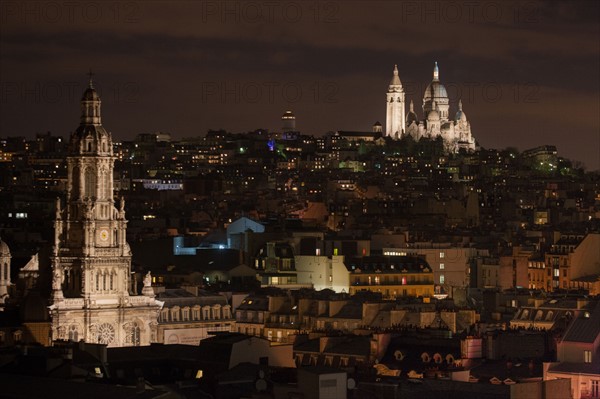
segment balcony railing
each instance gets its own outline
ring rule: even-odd
[[[351,284],[354,286],[402,286],[404,287],[418,285],[434,285],[433,281],[412,281],[414,282],[407,281],[407,282],[403,284],[402,282],[376,282],[372,281],[371,283],[367,282],[355,282]]]

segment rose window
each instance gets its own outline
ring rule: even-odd
[[[98,328],[98,341],[99,343],[108,345],[109,344],[113,341],[115,336],[115,332],[114,328],[111,324],[107,323],[103,323],[105,324],[101,324]]]

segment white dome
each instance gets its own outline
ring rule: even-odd
[[[428,113],[427,118],[428,121],[439,121],[440,119],[439,113],[434,109]]]
[[[466,122],[467,120],[466,114],[463,112],[462,107],[462,100],[459,100],[459,109],[456,114],[455,119],[457,122],[460,121]]]
[[[438,102],[442,99],[448,100],[448,95],[446,89],[443,84],[438,81],[433,80],[427,87],[424,94],[424,101],[432,100]]]
[[[423,100],[423,106],[425,111],[436,108],[433,104],[434,102],[440,105],[448,105],[449,103],[447,91],[443,84],[442,85],[439,79],[439,70],[436,61],[434,68],[433,74],[433,78],[431,82],[427,87],[424,93]]]

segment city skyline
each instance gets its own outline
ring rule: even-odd
[[[598,5],[591,2],[456,2],[452,8],[442,2],[366,3],[323,2],[315,3],[284,2],[276,6],[269,2],[221,2],[180,3],[178,8],[167,8],[163,3],[80,3],[72,5],[38,2],[26,9],[16,2],[3,2],[0,47],[1,118],[0,135],[30,137],[48,131],[64,136],[73,130],[80,93],[87,83],[85,74],[91,66],[103,101],[107,127],[118,140],[131,140],[141,132],[168,131],[176,138],[204,135],[209,128],[243,132],[261,128],[280,130],[280,115],[289,108],[296,114],[298,131],[317,136],[336,130],[369,130],[375,121],[385,122],[384,96],[393,64],[397,64],[408,104],[411,100],[420,111],[423,92],[430,80],[432,63],[437,60],[450,100],[450,114],[455,114],[461,99],[480,145],[485,148],[517,147],[521,150],[545,144],[557,145],[559,155],[584,163],[589,171],[600,168],[598,76],[599,60]]]

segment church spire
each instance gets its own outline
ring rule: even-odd
[[[462,99],[459,99],[459,103],[458,105],[459,111],[462,111]]]
[[[88,87],[92,89],[94,88],[93,85],[93,75],[94,75],[91,69],[91,67],[88,74],[89,78],[89,85]]]
[[[439,70],[437,62],[437,60],[434,64],[433,76],[433,80],[436,81],[440,80],[439,79]]]
[[[81,125],[101,125],[101,114],[100,116],[101,101],[99,96],[93,84],[93,74],[91,70],[88,74],[89,78],[89,86],[85,91],[82,97],[81,102],[81,110],[82,112],[80,121]]]
[[[401,86],[401,82],[399,76],[398,67],[397,69],[397,64],[394,65],[393,76],[390,82],[390,86]]]
[[[414,107],[413,100],[411,99],[409,107],[409,111],[413,113],[414,113]]]

